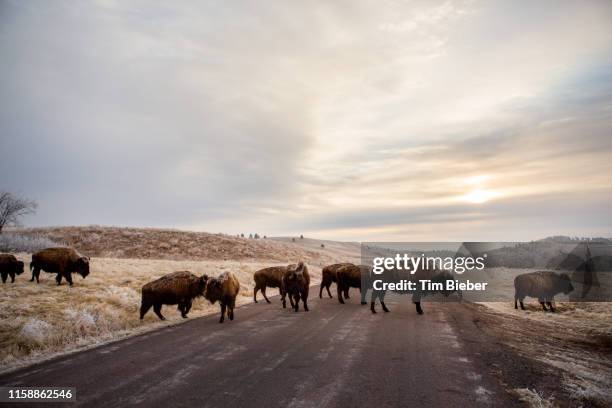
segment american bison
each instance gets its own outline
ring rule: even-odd
[[[364,265],[357,265],[349,264],[337,269],[337,292],[339,303],[344,304],[343,293],[347,294],[350,287],[360,288],[361,298],[361,304],[366,305],[367,303],[365,298],[367,291],[367,287],[362,288],[362,274],[367,277],[369,274],[369,268]]]
[[[83,256],[73,249],[65,247],[58,247],[44,249],[33,254],[30,266],[32,272],[31,283],[35,279],[39,284],[39,278],[40,270],[50,273],[56,273],[56,279],[57,285],[61,284],[62,276],[72,287],[73,283],[71,274],[76,272],[85,278],[89,275],[89,266],[90,258]]]
[[[15,276],[24,273],[24,262],[17,260],[15,256],[10,254],[0,254],[0,272],[2,283],[6,283],[8,276],[12,277],[11,278],[11,283],[15,283]]]
[[[285,292],[289,297],[292,306],[296,313],[299,309],[299,300],[302,300],[305,311],[309,311],[307,302],[310,282],[310,278],[307,266],[301,261],[296,265],[289,265],[283,277],[283,283]]]
[[[225,318],[226,310],[229,320],[234,320],[234,313],[235,301],[240,289],[240,285],[238,280],[235,275],[229,272],[226,272],[215,278],[208,278],[205,290],[204,296],[212,304],[218,301],[220,303],[221,311],[221,315],[219,323],[223,323]]]
[[[320,289],[319,297],[322,298],[322,293],[324,288],[326,289],[329,296],[329,298],[333,298],[330,289],[331,284],[337,282],[337,270],[345,266],[354,265],[350,263],[339,263],[326,266],[322,269],[322,277]],[[349,299],[348,288],[344,294],[345,298]]]
[[[418,314],[423,314],[421,303],[422,297],[439,292],[445,296],[449,296],[453,291],[446,290],[447,285],[446,281],[453,281],[454,277],[450,272],[444,271],[440,271],[433,269],[419,269],[412,275],[394,270],[386,270],[380,275],[372,279],[381,279],[385,282],[398,282],[402,279],[406,279],[416,283],[416,290],[412,291],[398,291],[395,293],[406,294],[412,294],[412,300],[415,305]],[[384,302],[386,291],[373,289],[371,299],[371,312],[376,314],[375,305],[376,300],[378,298],[385,313],[389,311]],[[422,290],[420,280],[428,280],[432,283],[442,284],[444,289],[440,290]]]
[[[281,300],[283,303],[283,307],[286,307],[284,290],[282,277],[287,270],[287,266],[276,266],[262,269],[255,272],[254,277],[255,284],[253,296],[255,304],[258,303],[257,298],[257,293],[260,289],[267,303],[271,303],[266,294],[266,287],[278,288],[281,296]]]
[[[555,311],[552,303],[555,295],[561,293],[568,294],[574,290],[573,286],[568,275],[564,273],[560,274],[548,271],[540,271],[530,273],[522,274],[516,277],[514,281],[515,291],[515,300],[514,305],[517,310],[517,299],[520,303],[521,309],[525,310],[523,303],[524,298],[528,296],[533,297],[538,299],[544,311],[547,311],[546,305],[548,305],[551,312]]]
[[[146,284],[142,287],[142,298],[140,312],[140,319],[142,320],[149,309],[153,306],[154,312],[162,321],[166,319],[161,313],[162,305],[178,305],[177,309],[180,311],[183,318],[187,318],[187,315],[192,306],[193,299],[203,295],[207,280],[207,275],[199,277],[188,271],[178,271],[163,276],[160,278]]]

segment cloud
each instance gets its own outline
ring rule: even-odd
[[[515,214],[541,218],[523,239],[556,233],[611,227],[600,219],[607,214],[600,205],[611,197],[610,171],[612,96],[612,24],[612,7],[605,1],[586,6],[543,2],[527,6],[505,2],[390,2],[373,7],[371,3],[356,1],[318,4],[246,2],[240,5],[196,2],[165,3],[97,1],[93,2],[2,3],[0,15],[0,88],[0,134],[3,154],[0,171],[5,177],[2,187],[38,199],[40,212],[28,221],[31,225],[100,224],[183,227],[234,233],[252,230],[269,235],[308,232],[327,238],[352,239],[457,236],[462,229],[475,236],[494,226],[518,235]],[[555,211],[563,202],[573,202],[571,209]],[[466,197],[486,198],[480,203],[469,203]],[[529,213],[522,210],[535,199],[537,203]],[[483,180],[476,186],[465,182],[473,178]],[[598,208],[591,216],[579,209]]]

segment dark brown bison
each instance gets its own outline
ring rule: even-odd
[[[15,283],[15,276],[24,273],[24,262],[17,260],[15,256],[10,254],[0,254],[0,272],[2,283],[6,283],[8,276],[12,277],[11,278],[11,283]]]
[[[276,266],[262,269],[255,272],[254,277],[255,284],[253,296],[255,304],[257,300],[256,296],[259,289],[267,303],[271,303],[266,294],[266,287],[278,288],[281,296],[281,300],[283,303],[283,307],[286,307],[284,290],[282,277],[287,270],[287,266]]]
[[[331,284],[337,282],[337,270],[345,266],[354,265],[350,263],[339,263],[326,266],[322,269],[322,277],[320,289],[319,297],[322,298],[322,293],[324,288],[326,289],[328,294],[330,298],[333,298],[330,289]],[[344,297],[348,299],[349,298],[348,290],[344,293]]]
[[[309,311],[307,302],[310,282],[310,278],[307,266],[301,261],[296,265],[289,265],[283,277],[283,283],[285,291],[289,298],[292,307],[296,313],[299,309],[299,300],[302,300],[305,311]]]
[[[50,273],[56,273],[57,286],[61,284],[62,276],[72,287],[73,283],[71,274],[76,272],[84,278],[89,275],[89,266],[90,258],[80,255],[75,249],[64,247],[44,249],[33,254],[30,268],[32,274],[31,283],[35,279],[39,284],[39,278],[40,270]]]
[[[552,303],[555,295],[561,293],[568,294],[574,290],[573,286],[568,275],[564,273],[560,274],[548,271],[540,271],[530,273],[522,274],[516,277],[514,281],[515,291],[515,309],[517,309],[517,299],[520,303],[521,309],[525,310],[523,303],[524,298],[528,296],[533,297],[538,299],[544,311],[547,311],[546,305],[548,305],[551,312],[555,311]]]
[[[428,295],[436,293],[440,293],[448,297],[453,291],[446,290],[447,285],[446,281],[453,281],[454,277],[450,272],[431,269],[419,269],[413,274],[406,272],[401,272],[394,270],[386,270],[380,275],[372,275],[369,286],[372,286],[371,307],[371,312],[376,314],[375,305],[376,300],[378,298],[385,313],[389,311],[384,302],[386,290],[377,290],[372,287],[373,280],[380,279],[386,282],[399,282],[402,278],[416,283],[416,290],[412,291],[396,291],[396,293],[403,294],[412,294],[412,300],[415,305],[418,314],[423,314],[421,303],[422,298]],[[437,283],[442,284],[444,289],[440,290],[422,290],[420,280],[428,280],[432,283]]]
[[[361,296],[361,304],[366,305],[367,303],[365,297],[367,292],[367,288],[362,288],[362,274],[369,274],[369,268],[364,265],[358,265],[348,264],[348,265],[338,268],[336,273],[337,277],[337,292],[339,303],[344,304],[343,293],[347,294],[350,287],[359,288]]]
[[[208,278],[205,291],[205,298],[209,300],[213,304],[218,301],[220,303],[221,311],[221,315],[219,323],[223,323],[225,318],[226,310],[229,320],[234,320],[234,313],[235,301],[240,289],[240,285],[238,280],[235,275],[229,272],[226,272],[215,278]]]
[[[163,276],[160,278],[146,284],[142,287],[142,298],[140,312],[140,319],[142,320],[149,309],[153,306],[154,312],[162,321],[166,319],[161,313],[162,305],[178,305],[177,309],[180,311],[183,318],[187,318],[187,315],[192,306],[192,302],[194,298],[204,295],[204,291],[207,279],[206,275],[199,277],[188,271],[178,271]]]

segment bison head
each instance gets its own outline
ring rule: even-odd
[[[24,262],[20,261],[17,261],[15,268],[15,271],[16,275],[19,275],[23,273],[24,271]]]
[[[305,267],[304,263],[300,261],[297,265],[296,265],[289,271],[285,277],[285,281],[287,285],[287,289],[290,290],[293,288],[299,287],[304,281],[304,271]]]
[[[574,288],[568,275],[564,273],[559,276],[558,287],[558,289],[564,293],[564,294],[568,294],[574,290]]]
[[[76,271],[84,278],[89,275],[89,257],[80,257],[76,262]]]
[[[214,278],[210,279],[207,278],[205,289],[205,298],[209,300],[213,304],[218,300],[222,299],[223,295],[223,291],[222,282],[218,279]]]

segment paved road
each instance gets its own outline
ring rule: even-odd
[[[236,309],[236,321],[217,324],[217,315],[192,320],[184,324],[166,328],[90,350],[70,355],[0,376],[0,384],[19,386],[73,386],[77,388],[77,402],[69,405],[91,407],[106,406],[181,407],[185,406],[218,407],[298,406],[303,407],[381,407],[404,406],[436,407],[513,406],[517,405],[488,373],[485,362],[479,360],[478,335],[464,342],[458,332],[471,332],[471,311],[460,304],[424,303],[426,315],[418,316],[407,296],[388,299],[392,313],[372,315],[367,307],[359,305],[356,298],[341,306],[336,299],[311,299],[311,312],[283,310],[277,297],[271,305],[263,303],[247,305]]]

